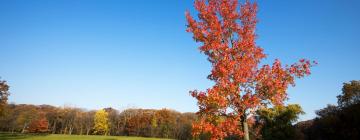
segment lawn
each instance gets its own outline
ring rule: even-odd
[[[156,138],[152,138],[136,137],[118,136],[99,136],[91,135],[87,136],[83,135],[61,135],[57,134],[41,135],[23,134],[18,134],[4,133],[0,133],[0,140],[165,140],[167,139]]]

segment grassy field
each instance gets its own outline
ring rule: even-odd
[[[0,140],[165,140],[167,139],[156,138],[152,138],[136,137],[118,136],[98,136],[92,135],[88,136],[80,135],[60,135],[56,134],[42,135],[21,134],[2,133],[0,133]]]

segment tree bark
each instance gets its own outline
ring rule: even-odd
[[[83,126],[81,126],[80,133],[81,136],[83,133]]]
[[[56,121],[54,121],[54,124],[52,128],[52,134],[55,134],[56,132]]]
[[[27,123],[24,123],[23,129],[22,129],[21,133],[24,133],[25,131],[25,129],[27,125]]]
[[[68,130],[67,125],[64,129],[63,134],[66,134],[67,132],[67,128]]]
[[[244,140],[250,140],[249,135],[249,133],[247,121],[247,117],[246,110],[242,113],[244,114],[241,116],[241,124],[243,128],[244,136]]]
[[[243,124],[244,136],[244,140],[250,140],[249,137],[248,125],[245,119],[243,122]]]
[[[69,135],[72,135],[73,127],[74,126],[70,126],[69,130],[68,134],[69,132]]]

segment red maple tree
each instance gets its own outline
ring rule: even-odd
[[[202,133],[206,133],[210,134],[211,139],[222,139],[229,136],[235,136],[242,137],[249,139],[247,119],[253,114],[255,110],[262,106],[273,105],[281,105],[287,97],[286,91],[289,85],[295,86],[294,78],[300,78],[310,74],[310,67],[317,62],[301,59],[299,62],[289,66],[282,66],[280,61],[276,59],[272,65],[260,65],[261,60],[266,57],[261,47],[257,46],[255,42],[256,36],[255,31],[257,20],[256,16],[257,12],[257,4],[247,1],[239,6],[238,0],[195,0],[195,8],[198,12],[198,20],[194,19],[189,12],[185,12],[188,25],[187,32],[193,33],[193,37],[196,42],[201,42],[200,51],[207,55],[212,67],[211,73],[207,78],[215,82],[214,86],[204,91],[190,91],[191,95],[197,99],[199,107],[198,115],[200,116],[199,121],[193,124],[193,135],[198,135]]]
[[[49,131],[48,126],[49,124],[47,119],[46,118],[44,113],[40,113],[37,119],[33,120],[29,125],[27,129],[28,132],[33,133],[44,133]]]

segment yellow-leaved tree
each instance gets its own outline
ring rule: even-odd
[[[109,127],[108,114],[104,109],[100,109],[102,110],[97,111],[94,118],[94,125],[95,123],[94,130],[94,134],[107,135],[108,135],[109,131]]]

